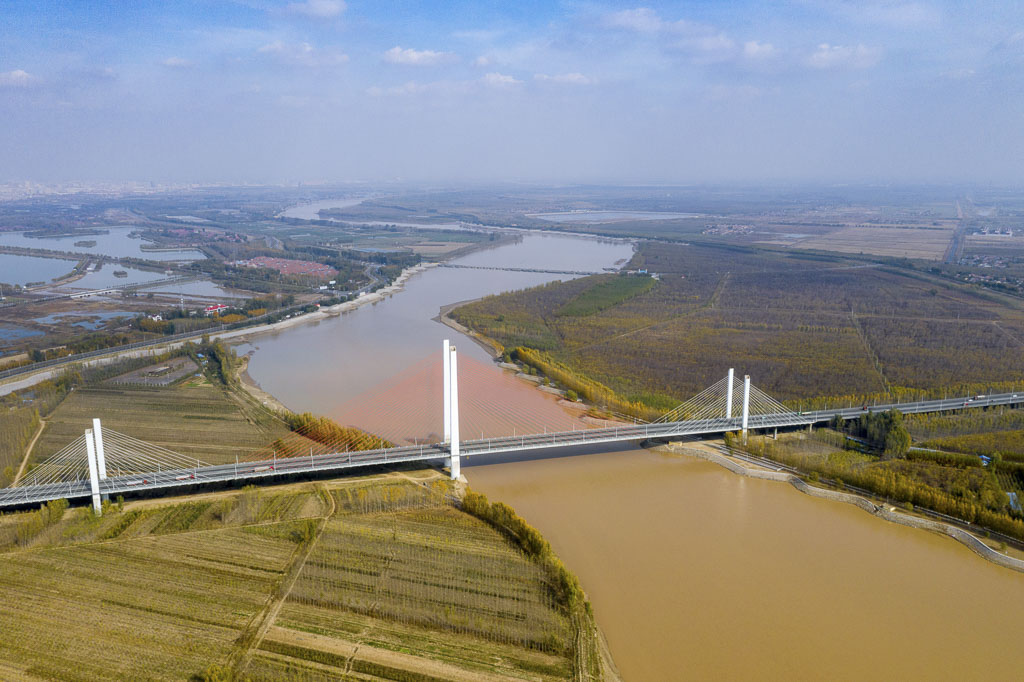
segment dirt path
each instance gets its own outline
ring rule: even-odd
[[[238,639],[245,648],[242,656],[235,668],[236,673],[247,669],[253,656],[278,616],[280,611],[291,592],[308,558],[321,536],[328,522],[336,511],[336,504],[333,495],[325,489],[325,493],[330,505],[328,512],[321,520],[314,537],[296,550],[296,555],[277,591],[276,596],[271,598],[263,612],[262,618],[258,620],[259,624],[251,638],[247,636],[250,629]]]
[[[444,662],[390,650],[368,646],[364,644],[307,632],[274,627],[269,640],[302,647],[347,656],[350,665],[354,658],[413,673],[418,673],[456,682],[502,682],[518,678],[476,670],[466,670]]]
[[[33,450],[46,425],[46,421],[40,418],[40,424],[38,429],[26,449],[23,459],[11,484],[12,486],[17,484],[23,475]]]

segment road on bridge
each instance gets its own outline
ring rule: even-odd
[[[291,458],[167,470],[126,476],[116,476],[100,481],[100,493],[104,495],[127,495],[140,492],[169,491],[202,484],[271,479],[302,474],[322,474],[366,467],[423,461],[437,461],[449,458],[448,448],[441,443],[352,452],[340,452]],[[461,441],[461,456],[512,454],[530,450],[646,440],[668,440],[679,437],[713,435],[742,429],[742,417],[648,424],[624,424],[619,426]],[[748,427],[753,430],[802,426],[829,421],[837,415],[845,419],[856,418],[868,412],[881,412],[896,409],[905,414],[911,414],[1024,404],[1024,393],[1003,393],[999,394],[834,409],[800,413],[795,412],[749,416]],[[22,487],[0,489],[0,508],[33,506],[60,498],[74,499],[91,497],[90,481],[86,480],[36,485],[27,476]]]

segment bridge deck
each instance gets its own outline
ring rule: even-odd
[[[115,496],[141,492],[166,491],[198,484],[277,478],[299,474],[332,472],[367,467],[421,461],[434,461],[447,458],[449,454],[446,445],[432,444],[353,452],[339,452],[313,456],[167,470],[138,475],[111,477],[100,482],[100,494]],[[647,440],[665,440],[678,437],[716,434],[741,430],[741,417],[649,424],[643,424],[461,441],[461,456],[513,453],[537,449]],[[1006,393],[987,396],[865,406],[807,412],[749,416],[748,428],[753,430],[801,426],[828,421],[838,415],[847,420],[868,413],[896,409],[906,414],[934,412],[1003,405],[1024,404],[1024,393]],[[89,480],[0,489],[0,508],[33,506],[55,499],[88,498],[91,494]]]

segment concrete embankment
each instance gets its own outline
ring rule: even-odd
[[[976,536],[956,526],[899,512],[886,505],[878,505],[861,496],[815,486],[790,473],[747,467],[733,459],[709,449],[689,447],[671,444],[664,448],[673,453],[684,454],[713,462],[736,474],[759,479],[787,482],[800,491],[812,496],[853,505],[888,521],[911,527],[944,534],[960,542],[989,561],[1020,572],[1024,572],[1024,561],[1006,555],[990,547]]]

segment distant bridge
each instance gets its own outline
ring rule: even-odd
[[[13,302],[0,303],[0,308],[13,307],[21,305],[36,304],[61,300],[78,299],[128,290],[163,286],[168,284],[186,282],[200,279],[195,275],[182,275],[153,280],[144,282],[119,284],[99,289],[72,291]]]
[[[732,371],[720,381],[652,423],[626,424],[596,428],[464,440],[460,439],[458,365],[454,346],[445,341],[443,360],[443,408],[444,436],[441,442],[352,452],[334,451],[265,458],[260,460],[211,465],[103,428],[97,418],[90,430],[24,476],[15,487],[0,489],[0,508],[33,506],[55,499],[90,499],[98,512],[103,497],[140,493],[164,493],[201,484],[277,479],[289,476],[344,471],[366,467],[415,462],[444,461],[454,479],[460,476],[461,459],[482,455],[514,455],[525,451],[621,442],[664,441],[690,436],[703,436],[748,431],[808,426],[838,417],[852,419],[867,413],[896,409],[905,414],[937,412],[1004,405],[1024,405],[1024,393],[1010,393],[800,412],[792,411],[752,385],[748,376],[739,382]]]
[[[536,273],[574,275],[581,276],[603,274],[604,271],[585,271],[530,268],[503,267],[493,266],[482,266],[448,263],[440,263],[438,267],[447,268],[470,269]]]

